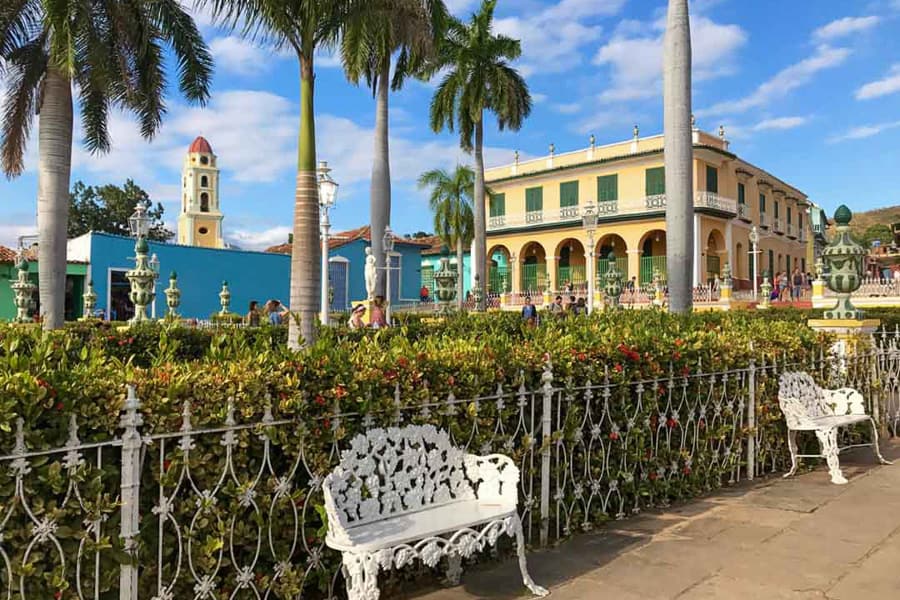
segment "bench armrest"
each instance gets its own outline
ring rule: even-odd
[[[864,398],[860,392],[852,388],[841,388],[836,390],[822,390],[822,399],[823,407],[830,413],[836,415],[867,415]]]
[[[493,454],[485,456],[467,454],[465,458],[466,473],[475,485],[476,496],[479,500],[507,504],[514,508],[518,501],[519,470],[508,456],[501,454]]]

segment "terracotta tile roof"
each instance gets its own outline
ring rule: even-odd
[[[347,231],[333,233],[329,239],[329,249],[335,249],[360,239],[365,241],[371,243],[371,230],[370,226],[366,225],[355,229]],[[395,243],[416,246],[424,248],[430,247],[432,244],[424,239],[408,239],[394,235]],[[285,254],[291,254],[291,244],[285,243],[268,248],[265,252]]]
[[[189,148],[188,153],[203,153],[212,154],[213,152],[209,143],[203,136],[198,136],[192,143]]]
[[[423,250],[422,255],[438,255],[440,254],[445,243],[440,237],[435,235],[424,238],[421,238],[416,241],[418,241],[429,244],[429,248]]]
[[[0,263],[15,263],[17,253],[13,250],[7,247],[0,245]]]

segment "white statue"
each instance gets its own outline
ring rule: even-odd
[[[374,299],[377,277],[376,260],[370,247],[365,248],[366,257],[364,274],[365,276],[365,283],[367,294],[367,298],[370,302]]]

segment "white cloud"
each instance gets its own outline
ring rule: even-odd
[[[783,117],[766,119],[761,121],[752,127],[752,131],[781,130],[786,130],[796,128],[804,125],[808,123],[811,118],[804,116],[794,116],[792,117]]]
[[[900,128],[900,121],[891,122],[872,125],[868,125],[856,127],[843,134],[831,137],[827,141],[834,143],[843,141],[863,139],[875,136],[891,129]]]
[[[209,44],[210,50],[215,60],[216,69],[225,72],[246,76],[260,74],[270,69],[273,65],[273,59],[277,59],[282,56],[270,49],[264,48],[250,41],[237,36],[228,36],[213,39]]]
[[[852,52],[846,48],[835,48],[825,45],[819,45],[813,55],[783,69],[771,78],[758,86],[754,92],[740,99],[717,103],[708,108],[696,111],[697,116],[731,114],[746,112],[751,109],[765,106],[773,101],[788,95],[791,91],[808,83],[820,71],[836,67],[843,63]]]
[[[445,4],[449,12],[455,15],[459,15],[475,7],[477,3],[476,0],[445,0]]]
[[[544,102],[549,98],[546,94],[534,92],[530,93],[533,103],[539,104]]]
[[[253,250],[264,250],[272,246],[284,243],[288,240],[288,236],[292,231],[291,227],[283,226],[277,226],[262,230],[255,230],[244,228],[239,225],[237,229],[225,229],[225,236],[228,242],[233,245],[242,249]]]
[[[599,49],[593,62],[599,65],[609,65],[611,69],[612,86],[599,95],[600,102],[620,102],[654,97],[661,94],[663,41],[665,25],[665,20],[657,20],[652,25],[655,34],[649,37],[635,32],[646,31],[647,25],[631,21],[622,21],[613,39]],[[747,42],[747,34],[740,26],[719,24],[703,16],[697,16],[692,21],[692,39],[694,79],[700,81],[734,73],[735,53]]]
[[[555,4],[533,14],[502,18],[495,20],[495,31],[521,40],[523,53],[520,62],[520,69],[525,76],[535,73],[553,73],[564,72],[582,63],[582,47],[598,40],[603,28],[596,23],[599,18],[617,14],[625,4],[625,0],[561,0]]]
[[[15,249],[17,248],[18,240],[19,236],[36,234],[36,227],[33,223],[29,224],[0,223],[0,245]]]
[[[626,109],[620,110],[595,110],[590,114],[570,125],[569,129],[575,133],[584,134],[595,134],[599,144],[603,139],[619,141],[630,138],[632,129],[630,124],[639,122],[641,120],[637,114]],[[611,127],[622,132],[619,134],[605,134]]]
[[[553,109],[557,112],[561,114],[569,115],[577,113],[581,110],[581,104],[577,102],[571,103],[562,103],[553,105]]]
[[[893,65],[887,75],[882,79],[868,83],[860,87],[856,92],[855,97],[859,100],[865,100],[877,98],[895,93],[900,92],[900,62]]]
[[[867,16],[865,17],[847,17],[835,20],[815,30],[812,35],[813,39],[819,42],[826,42],[864,31],[873,28],[881,22],[881,18],[877,16]]]

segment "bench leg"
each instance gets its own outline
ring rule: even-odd
[[[518,561],[524,584],[534,595],[543,597],[549,594],[548,590],[534,583],[527,570],[526,551],[522,526],[521,521],[518,516],[515,516],[513,523],[515,537],[516,537]]]
[[[462,568],[462,558],[459,554],[452,552],[447,555],[447,568],[445,573],[446,577],[445,583],[449,586],[457,586],[460,582],[463,569]]]
[[[782,477],[786,478],[794,475],[798,467],[797,448],[797,432],[793,430],[788,430],[788,444],[791,460],[791,469]]]
[[[890,465],[894,463],[885,459],[880,452],[879,443],[878,428],[876,423],[874,419],[870,418],[871,423],[873,432],[873,450],[877,458],[881,464]]]
[[[815,432],[820,444],[822,454],[826,459],[832,483],[840,485],[848,483],[848,480],[844,477],[840,468],[838,455],[837,432],[836,428],[825,430],[816,430]]]
[[[345,580],[348,600],[379,600],[380,592],[377,579],[379,568],[375,556],[368,554],[343,553],[343,570]]]

